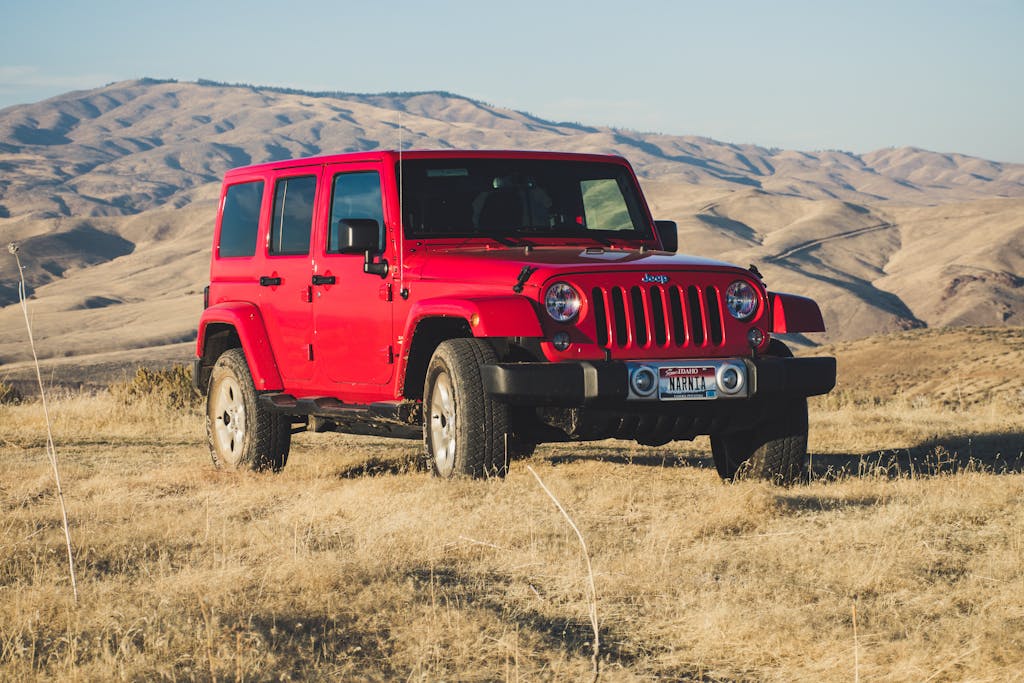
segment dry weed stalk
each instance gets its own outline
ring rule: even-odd
[[[594,683],[598,681],[600,676],[599,661],[599,651],[600,643],[596,588],[590,555],[584,538],[578,527],[555,496],[548,488],[534,469],[527,464],[526,469],[532,474],[545,493],[549,496],[575,533],[579,541],[587,567],[589,586],[589,613],[594,635],[592,660],[594,677],[593,678]]]
[[[857,615],[856,602],[854,602],[852,608],[853,640],[854,638],[854,679],[855,683],[859,683],[860,679],[859,672],[859,648],[857,626]]]
[[[72,546],[67,511],[62,489],[57,457],[52,432],[51,422],[38,359],[28,311],[27,288],[22,264],[18,255],[19,249],[17,243],[11,242],[8,246],[8,250],[15,258],[19,275],[19,299],[25,320],[30,346],[32,353],[47,431],[46,451],[51,465],[58,499],[60,504],[68,560],[69,572],[75,604],[79,602]]]
[[[210,609],[197,593],[196,598],[199,604],[201,613],[205,627],[205,646],[210,676],[212,683],[217,683],[216,670],[214,655],[213,617]]]

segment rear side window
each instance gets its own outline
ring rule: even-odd
[[[256,250],[258,226],[264,186],[263,180],[231,185],[227,190],[222,215],[218,247],[218,256],[223,257],[252,257]]]
[[[276,255],[303,255],[308,254],[310,242],[316,186],[316,176],[304,176],[279,180],[276,184],[275,191],[270,240],[270,253]]]

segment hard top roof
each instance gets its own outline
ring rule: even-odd
[[[629,165],[622,156],[601,154],[541,151],[535,150],[447,150],[401,150],[401,159],[498,159],[503,158],[601,162]],[[234,168],[228,171],[227,176],[241,175],[293,168],[324,165],[336,163],[381,162],[388,164],[396,163],[400,155],[397,150],[376,150],[374,151],[332,154],[276,161]]]

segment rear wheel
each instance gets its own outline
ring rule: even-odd
[[[507,472],[506,445],[508,434],[508,408],[484,391],[480,369],[481,365],[497,362],[496,355],[490,346],[478,339],[453,339],[441,343],[435,351],[428,367],[424,389],[424,440],[427,459],[435,475],[443,478],[503,476]]]
[[[287,417],[266,410],[260,405],[244,353],[240,348],[226,350],[219,358],[211,371],[207,394],[207,434],[212,460],[217,467],[225,469],[280,470],[285,465],[290,447],[291,423]]]

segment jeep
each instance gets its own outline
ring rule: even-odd
[[[446,150],[354,153],[260,164],[231,170],[225,174],[214,233],[210,275],[198,332],[193,384],[205,395],[210,456],[218,467],[279,471],[286,464],[292,434],[303,429],[423,439],[425,464],[440,478],[503,476],[513,458],[526,456],[540,443],[620,438],[652,446],[709,434],[713,459],[721,478],[754,477],[789,484],[805,473],[807,456],[807,397],[829,392],[835,384],[835,358],[794,356],[776,334],[823,332],[821,310],[811,299],[767,291],[758,270],[677,253],[677,224],[653,220],[629,162],[616,156],[543,152]]]

